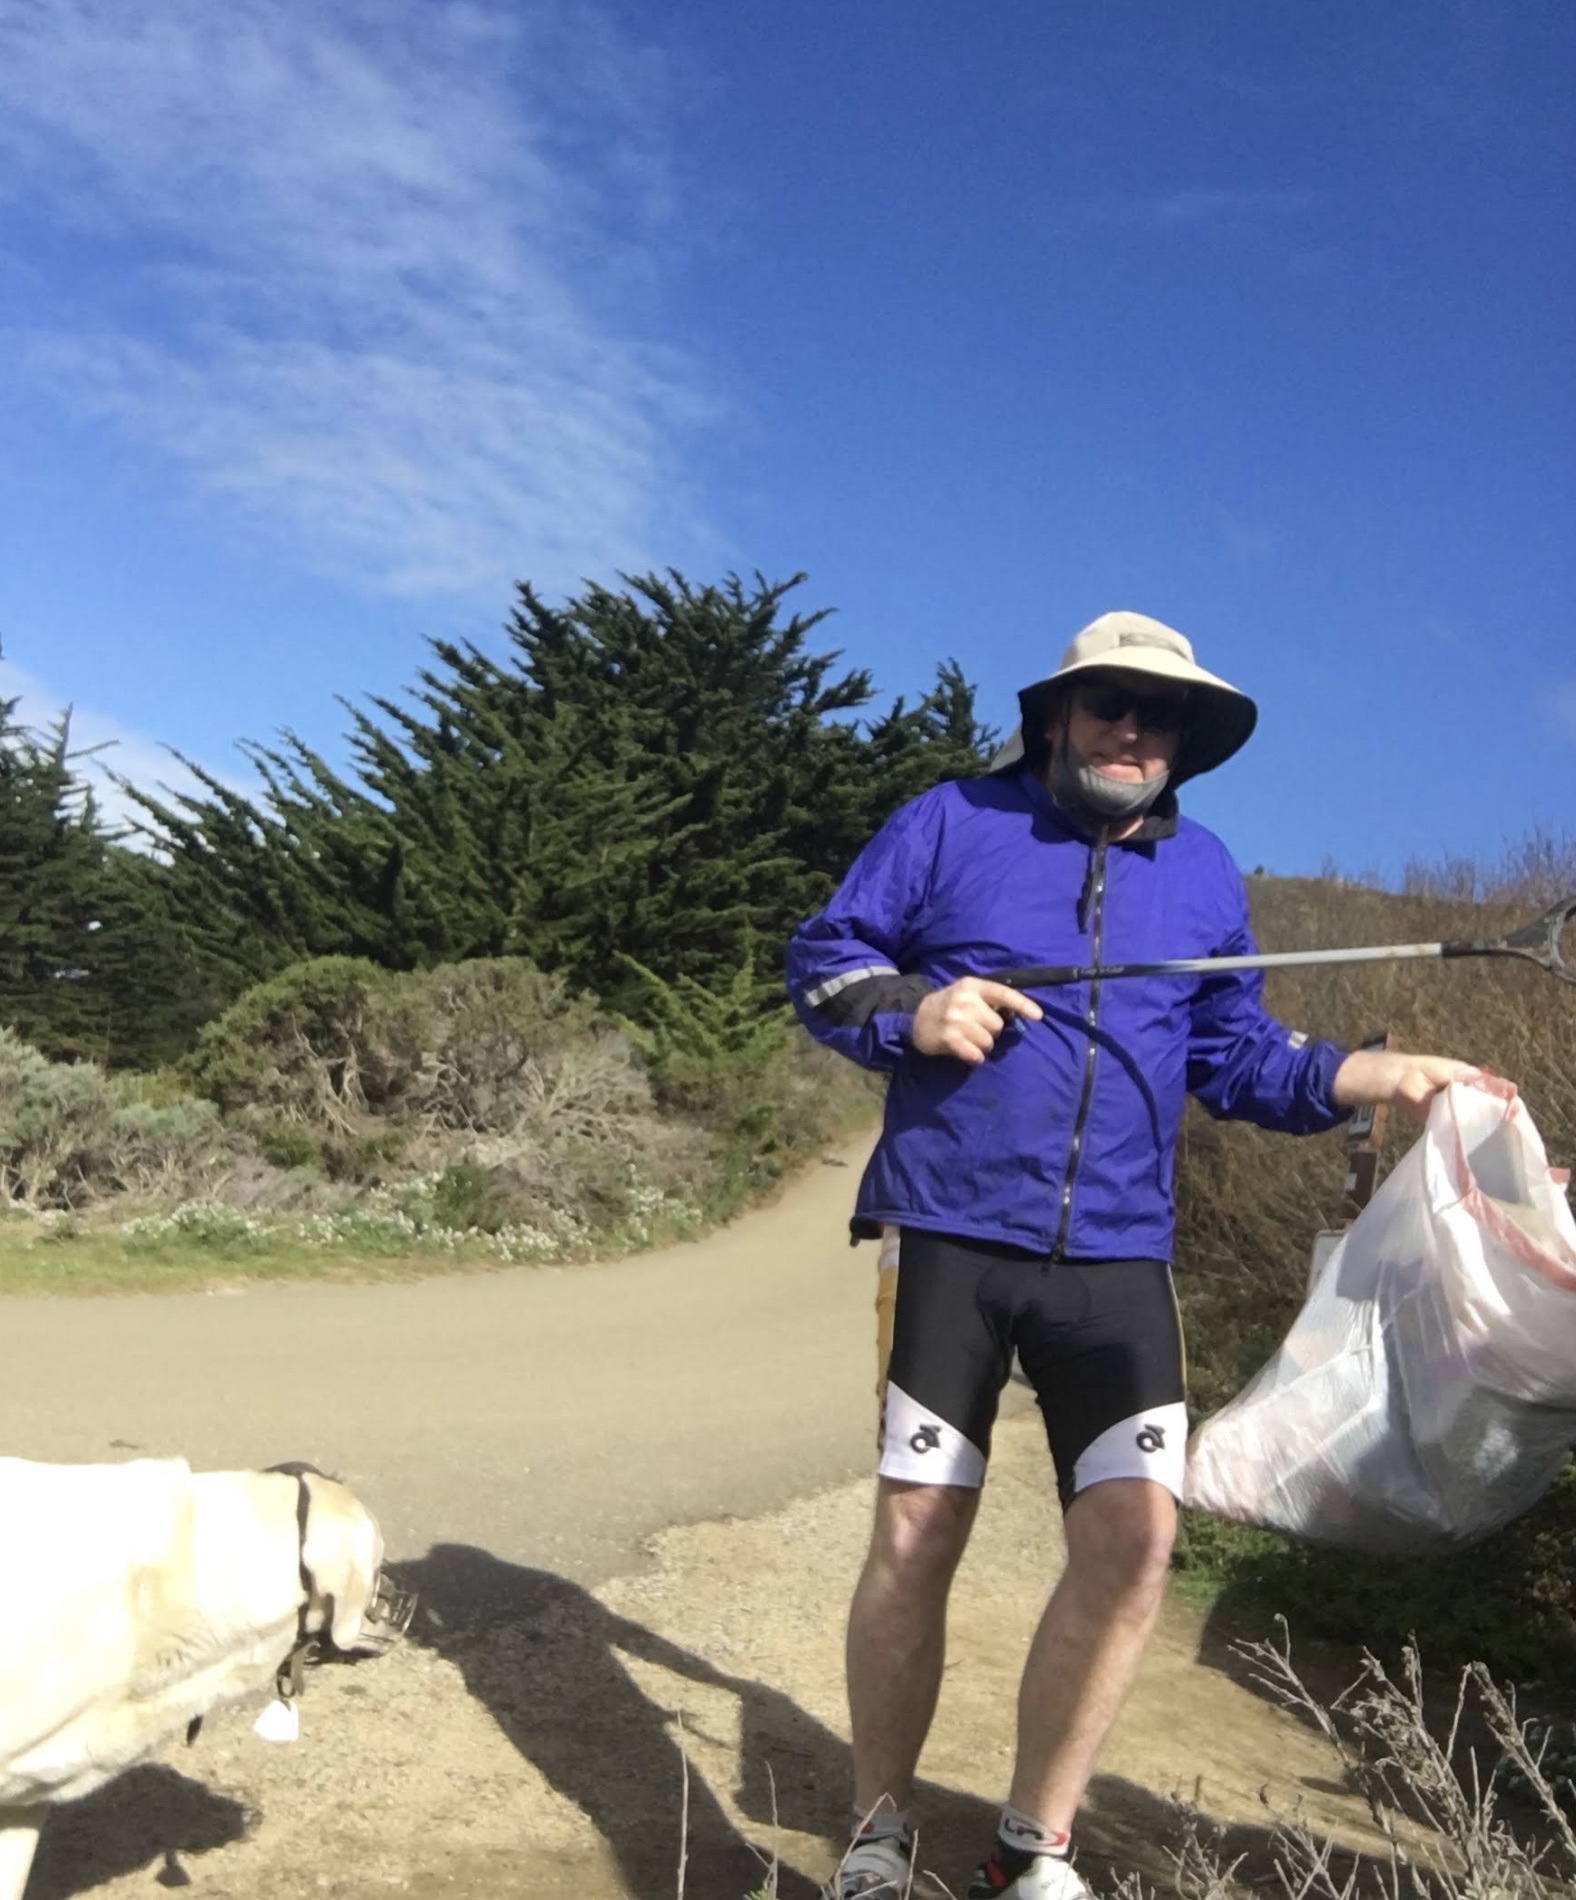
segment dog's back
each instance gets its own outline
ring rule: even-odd
[[[313,1629],[347,1648],[374,1607],[382,1545],[369,1514],[338,1484],[261,1472],[192,1473],[184,1461],[136,1461],[119,1465],[46,1465],[0,1458],[0,1524],[5,1525],[7,1560],[0,1584],[0,1806],[24,1807],[85,1794],[212,1709],[265,1687],[299,1640],[307,1606],[317,1605]],[[321,1576],[315,1585],[303,1581],[315,1565]]]
[[[179,1461],[141,1461],[119,1466],[54,1466],[0,1458],[0,1521],[6,1525],[7,1559],[0,1594],[0,1802],[18,1805],[84,1792],[123,1766],[124,1740],[105,1731],[119,1726],[113,1714],[133,1699],[141,1668],[146,1604],[190,1544],[191,1472]]]
[[[0,1457],[0,1842],[0,1900],[21,1900],[40,1827],[49,1804],[90,1792],[210,1711],[262,1688],[311,1642],[342,1652],[386,1648],[403,1632],[413,1605],[381,1584],[382,1541],[373,1518],[347,1489],[309,1467],[193,1474],[184,1461],[141,1460],[119,1465],[50,1465]]]

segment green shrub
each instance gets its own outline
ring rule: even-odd
[[[650,1111],[650,1092],[626,1039],[589,998],[520,959],[479,961],[400,975],[352,958],[330,958],[297,964],[249,991],[203,1031],[185,1070],[193,1085],[231,1115],[250,1110],[272,1128],[292,1124],[325,1136],[330,1169],[355,1175],[346,1144],[374,1121],[430,1131],[496,1134],[536,1125],[605,1136],[609,1120]]]
[[[182,1072],[194,1088],[229,1114],[248,1108],[313,1128],[349,1132],[369,1113],[390,1113],[420,1063],[420,1022],[408,981],[360,959],[325,958],[295,964],[243,994],[219,1019],[205,1026]]]
[[[449,1229],[497,1234],[510,1224],[510,1211],[505,1198],[499,1191],[496,1175],[472,1162],[461,1162],[444,1170],[434,1183],[431,1196],[432,1217],[440,1225]]]
[[[523,959],[505,958],[447,965],[407,982],[420,986],[424,1001],[423,1072],[412,1090],[414,1107],[441,1128],[498,1134],[532,1123],[648,1110],[649,1096],[622,1038],[591,995],[573,992],[561,978],[542,972]]]
[[[1185,1513],[1175,1558],[1178,1570],[1227,1585],[1223,1603],[1229,1612],[1262,1624],[1278,1614],[1302,1635],[1363,1645],[1389,1662],[1426,1633],[1432,1664],[1457,1669],[1476,1659],[1520,1682],[1538,1681],[1567,1692],[1576,1685],[1576,1470],[1569,1470],[1533,1511],[1480,1544],[1452,1554],[1396,1559],[1298,1544],[1269,1533]]]
[[[795,1163],[830,1139],[879,1115],[880,1082],[818,1045],[795,1023],[775,981],[766,984],[756,975],[753,946],[747,944],[743,959],[726,987],[715,991],[685,976],[670,984],[631,959],[622,959],[643,982],[643,1021],[624,1026],[649,1063],[659,1106],[699,1122],[713,1137],[721,1198],[736,1198],[771,1184]]]
[[[226,1137],[211,1104],[188,1096],[149,1100],[136,1082],[110,1076],[93,1063],[54,1063],[8,1031],[0,1028],[0,1196],[38,1211],[79,1208],[116,1194],[182,1191],[215,1167],[227,1153]]]
[[[324,1157],[320,1141],[312,1132],[298,1124],[284,1122],[268,1121],[254,1127],[251,1131],[259,1153],[272,1166],[286,1171],[321,1169]]]

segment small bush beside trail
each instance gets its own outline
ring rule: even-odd
[[[246,1109],[322,1132],[348,1133],[370,1115],[398,1111],[402,1091],[420,1062],[420,1037],[401,978],[364,960],[336,957],[298,963],[247,991],[218,1018],[200,1031],[195,1051],[180,1066],[195,1092],[210,1099],[229,1115]]]
[[[75,1210],[113,1195],[186,1194],[217,1178],[227,1160],[230,1145],[219,1116],[211,1104],[178,1093],[166,1100],[136,1077],[111,1076],[91,1062],[56,1063],[0,1027],[0,1198],[34,1212]]]
[[[725,988],[711,989],[683,975],[670,983],[629,957],[622,959],[643,986],[643,1022],[620,1019],[625,1032],[646,1059],[658,1103],[667,1111],[699,1122],[710,1134],[725,1201],[768,1187],[829,1137],[878,1116],[882,1094],[880,1082],[814,1042],[795,1022],[776,979],[757,974],[754,940],[747,940],[743,957]]]
[[[1188,1803],[1172,1800],[1181,1836],[1168,1889],[1182,1900],[1220,1900],[1246,1890],[1269,1889],[1291,1900],[1401,1900],[1550,1900],[1576,1882],[1576,1827],[1573,1823],[1569,1725],[1525,1719],[1515,1697],[1481,1662],[1462,1668],[1453,1687],[1437,1689],[1416,1645],[1404,1644],[1391,1669],[1365,1650],[1357,1676],[1335,1697],[1315,1693],[1298,1673],[1284,1622],[1275,1641],[1235,1645],[1235,1656],[1258,1690],[1325,1738],[1337,1784],[1362,1797],[1381,1844],[1359,1856],[1312,1828],[1300,1813],[1270,1813],[1267,1839],[1247,1850]],[[1159,1900],[1154,1887],[1131,1874],[1109,1889],[1110,1900]]]
[[[875,1098],[861,1076],[815,1047],[748,971],[729,997],[666,993],[672,1015],[656,1037],[608,1016],[594,998],[519,959],[478,960],[422,973],[390,973],[360,959],[334,958],[299,964],[256,986],[207,1028],[177,1073],[142,1079],[107,1075],[90,1063],[56,1064],[7,1034],[0,1043],[0,1192],[29,1212],[138,1216],[127,1232],[142,1250],[186,1246],[237,1262],[272,1247],[323,1247],[375,1257],[432,1252],[511,1260],[567,1258],[649,1245],[730,1213],[828,1138],[874,1113]]]

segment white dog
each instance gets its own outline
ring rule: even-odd
[[[299,1687],[301,1660],[314,1647],[343,1653],[386,1648],[402,1634],[414,1603],[382,1585],[382,1538],[372,1517],[346,1488],[309,1467],[193,1474],[184,1461],[140,1460],[118,1465],[50,1465],[0,1457],[0,1900],[20,1900],[46,1808],[95,1789],[181,1731],[193,1735],[204,1714],[275,1682],[286,1699]]]

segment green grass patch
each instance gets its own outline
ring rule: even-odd
[[[261,1280],[389,1281],[510,1265],[567,1263],[620,1255],[693,1236],[707,1224],[708,1209],[656,1185],[640,1184],[627,1192],[621,1212],[597,1229],[566,1216],[550,1216],[537,1226],[477,1220],[484,1210],[450,1171],[332,1212],[287,1216],[256,1215],[216,1204],[189,1204],[115,1225],[94,1225],[68,1216],[38,1219],[14,1216],[0,1222],[0,1296],[190,1291]]]
[[[1222,1522],[1192,1511],[1183,1512],[1174,1562],[1175,1584],[1194,1602],[1242,1627],[1266,1631],[1282,1616],[1299,1635],[1361,1646],[1392,1663],[1410,1641],[1423,1650],[1433,1668],[1456,1669],[1481,1659],[1509,1680],[1576,1691],[1576,1466],[1572,1466],[1535,1509],[1477,1545],[1456,1551],[1408,1558],[1378,1557],[1293,1542],[1272,1533]]]
[[[365,1251],[346,1243],[335,1246],[305,1243],[284,1232],[222,1238],[177,1233],[159,1237],[129,1235],[119,1228],[89,1228],[65,1222],[46,1228],[20,1218],[0,1223],[0,1296],[85,1296],[202,1291],[262,1281],[331,1281],[380,1282],[425,1278],[440,1272],[483,1269],[503,1263],[481,1251]]]

